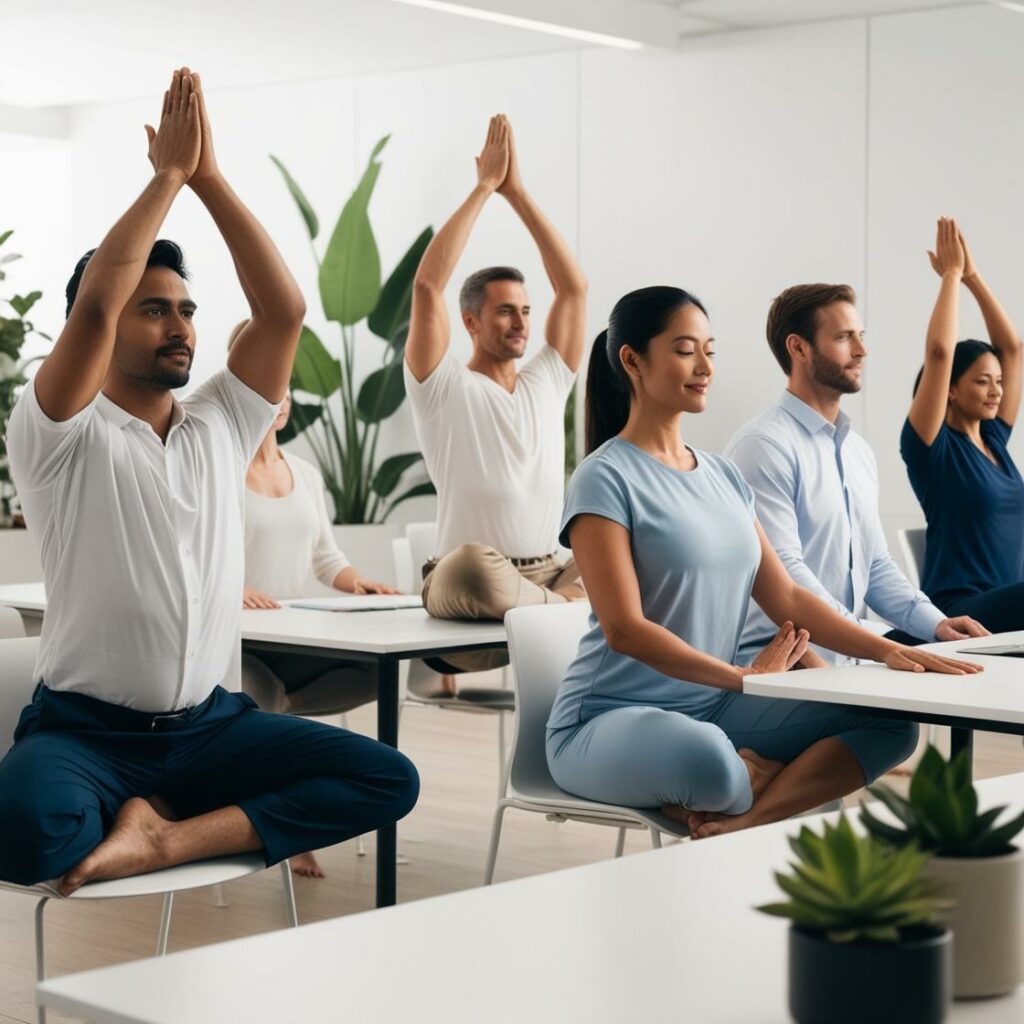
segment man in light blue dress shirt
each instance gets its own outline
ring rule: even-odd
[[[768,315],[768,343],[788,379],[786,391],[775,405],[743,426],[725,449],[754,491],[759,521],[793,578],[846,616],[879,631],[895,628],[891,638],[907,644],[985,635],[986,629],[969,617],[949,618],[908,581],[889,553],[879,514],[879,489],[876,459],[867,442],[852,430],[849,417],[839,409],[842,395],[859,392],[866,349],[853,289],[845,285],[810,284],[791,287],[776,298]],[[739,662],[751,661],[777,630],[753,600],[740,641]],[[821,648],[817,654],[833,664],[845,659]],[[890,627],[866,620],[869,608]]]

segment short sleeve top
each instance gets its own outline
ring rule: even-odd
[[[755,526],[754,494],[728,458],[696,450],[697,467],[689,473],[672,469],[631,443],[615,437],[584,459],[570,482],[561,525],[561,542],[569,545],[569,526],[578,515],[590,514],[609,519],[628,529],[645,618],[666,628],[697,649],[733,664],[760,560],[760,545]],[[553,730],[577,725],[614,708],[642,705],[693,713],[710,708],[721,699],[724,690],[667,676],[641,661],[611,650],[596,618],[592,614],[588,630],[557,694],[547,726]]]
[[[981,422],[981,435],[998,462],[994,464],[965,434],[944,424],[931,445],[924,444],[907,419],[901,434],[901,454],[907,468],[909,479],[927,520],[926,555],[921,587],[938,606],[974,593],[981,593],[1024,580],[1024,482],[1009,452],[1010,425],[998,418]]]

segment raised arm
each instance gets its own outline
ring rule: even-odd
[[[928,327],[923,374],[917,391],[912,402],[908,418],[913,429],[927,446],[933,443],[945,420],[953,359],[959,322],[959,291],[965,264],[964,249],[960,242],[956,222],[950,218],[942,218],[938,221],[936,250],[928,254],[933,268],[941,279],[939,295]]]
[[[466,200],[432,239],[421,260],[414,281],[410,327],[405,352],[405,359],[414,377],[420,382],[429,377],[446,353],[450,340],[450,324],[445,303],[444,292],[464,250],[471,231],[486,201],[504,180],[508,167],[507,125],[502,117],[491,117],[484,147],[476,161],[478,182]]]
[[[949,674],[971,674],[981,670],[980,666],[935,655],[916,648],[901,646],[863,628],[837,612],[811,592],[799,586],[789,575],[759,524],[757,528],[761,547],[761,561],[751,594],[771,620],[779,624],[792,622],[809,631],[814,643],[850,657],[882,662],[892,669],[902,671],[933,671]]]
[[[982,313],[991,344],[997,351],[1002,370],[1003,392],[998,411],[998,417],[1011,426],[1015,423],[1020,407],[1024,369],[1024,360],[1022,340],[1010,318],[977,270],[963,234],[959,233],[959,238],[965,254],[965,265],[963,281],[975,299]]]
[[[507,126],[509,161],[507,175],[498,190],[504,196],[521,219],[537,245],[555,294],[546,325],[546,340],[560,355],[571,371],[577,372],[583,356],[586,309],[587,282],[576,259],[565,240],[536,204],[525,189],[521,179],[516,149],[511,126]]]
[[[150,141],[149,154],[155,173],[139,197],[111,229],[86,264],[69,317],[53,349],[42,364],[35,378],[35,394],[44,413],[54,421],[66,421],[91,403],[103,385],[113,352],[118,318],[141,279],[158,232],[176,196],[197,166],[200,150],[199,115],[191,77],[176,71],[165,95],[158,131],[146,126]]]
[[[269,235],[228,184],[220,172],[215,157],[209,120],[199,77],[196,73],[192,79],[197,98],[202,138],[202,149],[197,168],[189,183],[209,212],[227,245],[250,310],[249,320],[236,339],[228,358],[228,366],[237,377],[269,402],[281,402],[287,390],[306,308],[302,293]]]

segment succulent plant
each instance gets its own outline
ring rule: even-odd
[[[935,747],[929,745],[912,778],[907,800],[885,786],[873,786],[868,789],[893,813],[901,825],[896,826],[880,820],[866,807],[861,807],[861,820],[866,829],[881,841],[897,847],[913,843],[921,850],[948,857],[980,858],[1004,855],[1013,849],[1012,841],[1024,827],[1024,812],[999,826],[995,823],[1007,808],[1003,805],[978,814],[978,797],[971,780],[970,765],[966,750],[948,763]]]
[[[936,883],[921,874],[928,857],[911,844],[896,848],[880,842],[870,835],[858,836],[844,813],[835,826],[825,822],[823,835],[817,835],[804,825],[798,836],[790,838],[790,846],[796,856],[792,874],[775,873],[775,879],[789,900],[757,907],[761,912],[790,919],[801,928],[822,933],[831,942],[846,943],[855,941],[898,942],[904,929],[931,924],[950,903],[940,897]]]

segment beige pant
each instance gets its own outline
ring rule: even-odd
[[[555,604],[586,597],[575,562],[571,557],[563,564],[553,556],[547,556],[527,565],[518,566],[495,549],[479,543],[465,543],[438,561],[428,562],[423,568],[422,598],[428,614],[442,619],[501,620],[510,608],[546,603]],[[454,667],[467,671],[480,671],[508,664],[507,652],[501,651],[482,651],[446,655],[443,660]]]

